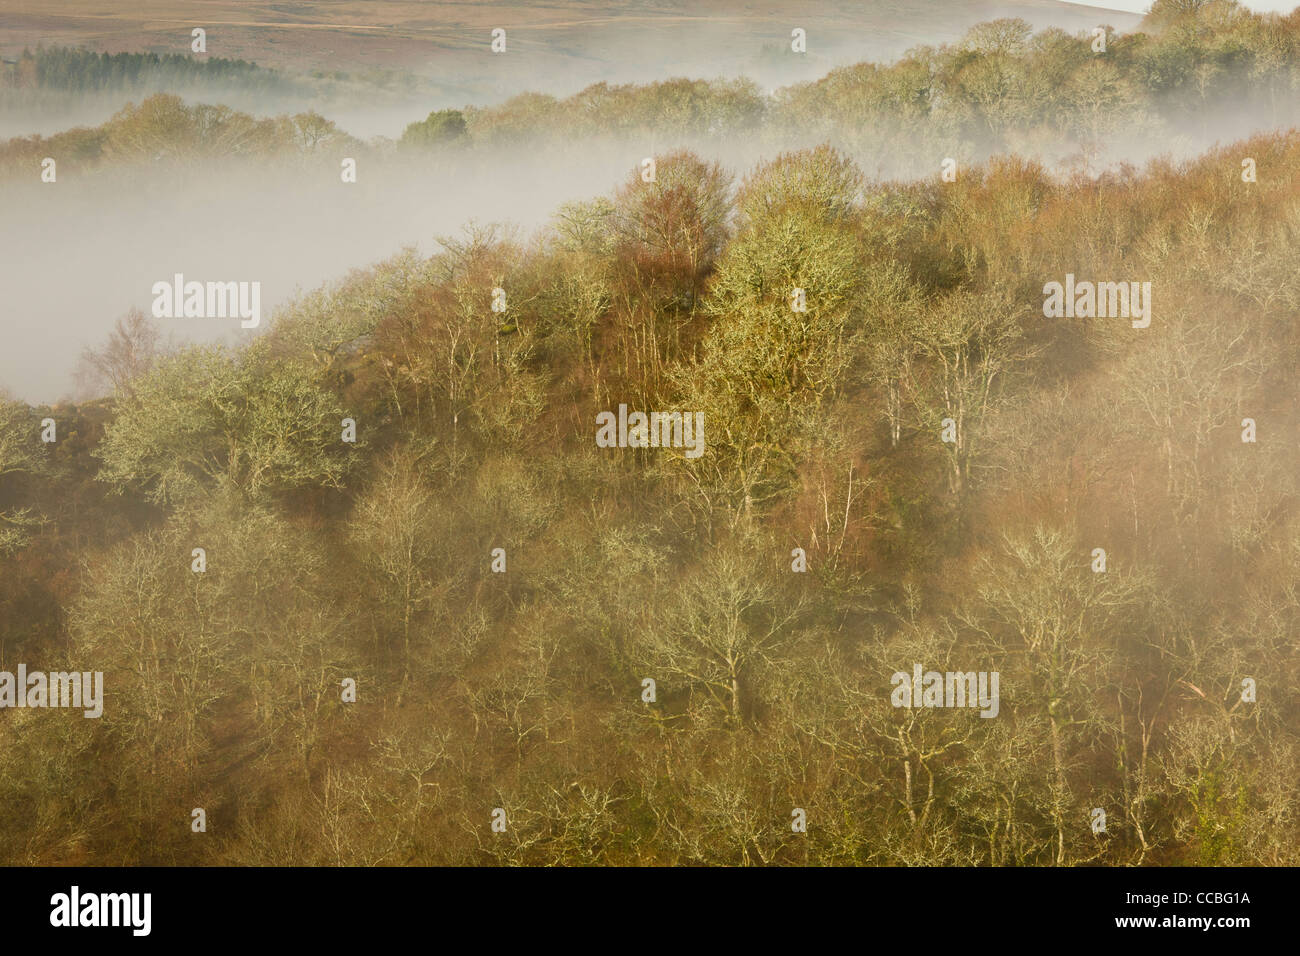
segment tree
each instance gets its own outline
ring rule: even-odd
[[[981,609],[965,615],[967,622],[990,640],[995,653],[1015,671],[1003,675],[1003,686],[1025,686],[1015,697],[1017,716],[1035,714],[1047,723],[1049,763],[1049,813],[1054,831],[1052,859],[1057,866],[1067,863],[1067,845],[1074,845],[1082,828],[1067,824],[1067,819],[1085,820],[1085,810],[1072,786],[1073,744],[1095,732],[1105,719],[1098,705],[1096,689],[1113,685],[1122,640],[1134,640],[1141,629],[1141,601],[1145,585],[1140,577],[1112,568],[1102,575],[1089,569],[1086,550],[1071,534],[1039,524],[1028,534],[1007,534],[1000,555],[983,557],[976,581]]]
[[[109,386],[114,395],[131,395],[136,379],[150,370],[161,353],[161,333],[155,324],[138,308],[133,308],[116,321],[114,328],[104,343],[97,349],[86,348],[82,354],[82,378],[86,388],[94,390]]]
[[[852,356],[862,313],[873,301],[856,211],[860,175],[845,158],[826,148],[783,156],[759,168],[743,184],[737,198],[741,228],[717,266],[706,309],[713,320],[696,365],[679,373],[683,391],[713,424],[708,453],[693,465],[735,510],[736,519],[751,517],[753,508],[781,493],[789,484],[801,423],[839,388]],[[796,288],[803,291],[802,300],[795,302]],[[889,267],[879,273],[889,279]]]
[[[449,145],[459,142],[466,136],[467,126],[462,112],[454,109],[445,109],[431,112],[423,121],[413,122],[407,126],[399,140],[399,148],[427,149]]]
[[[1022,342],[1020,319],[1028,311],[997,292],[972,293],[961,290],[934,302],[922,311],[913,330],[914,348],[925,361],[908,367],[917,378],[912,393],[917,404],[921,427],[927,436],[942,436],[942,419],[952,419],[955,440],[941,442],[949,464],[949,491],[960,497],[971,479],[971,467],[979,449],[981,424],[1000,397],[1001,380],[1030,354]]]
[[[1072,131],[1080,136],[1086,154],[1091,160],[1099,155],[1102,142],[1115,131],[1131,127],[1143,117],[1139,96],[1128,79],[1112,63],[1096,58],[1086,63],[1069,78],[1063,93],[1069,106],[1068,123]]]
[[[655,179],[650,182],[643,181],[640,170],[635,170],[615,196],[611,222],[616,244],[615,254],[633,274],[642,293],[664,295],[669,302],[683,304],[693,308],[699,285],[722,250],[727,237],[730,178],[717,163],[709,163],[686,151],[680,151],[656,158]]]
[[[220,347],[191,347],[163,360],[137,384],[133,393],[121,403],[100,447],[93,453],[104,463],[98,477],[120,492],[130,488],[142,491],[152,501],[168,504],[187,502],[216,487],[252,497],[312,485],[338,487],[349,467],[348,446],[340,440],[344,411],[333,394],[324,389],[308,366],[294,363],[260,364],[252,354],[236,358]]]
[[[794,636],[793,627],[803,609],[801,599],[780,604],[752,566],[752,558],[739,549],[714,555],[709,564],[680,587],[660,626],[645,634],[640,651],[646,673],[662,675],[662,682],[671,688],[673,680],[683,682],[692,695],[703,694],[734,728],[741,726],[757,702],[748,697],[746,687],[758,670],[782,658]]]
[[[303,152],[315,152],[322,149],[334,147],[349,138],[338,129],[335,123],[314,112],[296,114],[292,119],[295,142]]]
[[[9,400],[0,395],[0,482],[10,475],[33,474],[44,470],[44,459],[40,452],[39,428],[28,407],[23,403]],[[25,546],[29,538],[29,532],[40,523],[39,517],[33,516],[31,508],[0,508],[0,558]]]
[[[432,587],[431,563],[436,548],[432,497],[421,481],[412,455],[398,455],[386,464],[376,483],[358,503],[352,522],[351,532],[363,565],[372,577],[378,591],[380,614],[392,613],[401,645],[403,686],[409,676],[410,641],[413,623],[417,614],[436,596]]]
[[[1021,18],[1003,18],[975,25],[970,29],[962,39],[962,46],[975,50],[985,55],[1002,55],[1016,57],[1023,55],[1033,31],[1032,25]]]

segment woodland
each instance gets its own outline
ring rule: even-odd
[[[1103,163],[1116,139],[1202,131],[1204,118],[1252,109],[1290,116],[1300,98],[1300,15],[1258,17],[1231,3],[1158,3],[1139,34],[1111,36],[1101,57],[1089,39],[996,20],[953,47],[919,48],[892,66],[865,63],[768,95],[744,81],[674,80],[434,113],[395,141],[359,143],[316,114],[261,119],[159,93],[95,128],[0,144],[0,176],[32,175],[45,155],[92,169],[209,161],[308,162],[347,147],[405,163],[493,150],[645,128],[700,137],[606,195],[562,205],[542,230],[473,223],[429,257],[411,249],[297,297],[236,346],[178,344],[146,311],[129,311],[83,360],[97,398],[45,407],[0,400],[0,667],[104,672],[103,717],[29,707],[0,714],[0,861],[15,865],[1295,865],[1300,862],[1300,469],[1300,131],[1282,128],[1218,142],[1188,159]],[[1044,316],[1044,285],[1066,276],[1150,283],[1151,322]],[[925,670],[1000,673],[998,712],[892,706],[891,675]],[[596,420],[621,406],[703,414],[705,449],[600,447]],[[810,143],[733,170],[710,156],[706,143],[750,136],[776,143],[795,126]],[[879,178],[866,153],[912,162],[912,175]],[[1038,142],[1073,158],[1062,166],[1035,158]]]

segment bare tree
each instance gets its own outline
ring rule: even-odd
[[[133,394],[132,382],[151,369],[162,350],[161,332],[139,308],[133,308],[116,321],[112,332],[98,349],[87,348],[82,352],[79,373],[85,391],[94,393],[111,386],[114,395]]]

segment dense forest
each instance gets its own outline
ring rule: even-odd
[[[697,151],[664,152],[610,195],[564,205],[537,234],[477,224],[426,257],[412,250],[297,298],[240,348],[167,344],[167,324],[131,312],[85,361],[106,397],[48,408],[0,402],[0,667],[104,672],[104,716],[15,708],[0,719],[0,859],[12,864],[601,864],[1294,865],[1300,862],[1300,442],[1300,132],[1260,134],[1187,160],[1062,173],[1009,151],[946,176],[880,180],[862,169],[836,132],[880,122],[983,124],[999,137],[1046,122],[1097,143],[1116,133],[1080,88],[1195,111],[1198,95],[1295,98],[1300,20],[1261,19],[1217,3],[1163,23],[1158,3],[1150,36],[1113,37],[1104,61],[1088,58],[1088,41],[992,23],[962,48],[844,71],[766,101],[740,84],[663,84],[617,93],[627,123],[707,122],[651,103],[675,90],[700,89],[728,133],[801,115],[826,142],[733,171]],[[520,101],[439,121],[421,145],[488,144],[520,114],[556,135],[600,111],[591,90],[570,101]],[[1000,674],[998,712],[894,706],[892,676],[912,669]],[[704,447],[601,447],[598,420],[621,407],[702,415]],[[1048,283],[1149,283],[1149,321],[1045,315]]]
[[[212,101],[256,112],[269,108],[284,109],[286,104],[311,104],[317,109],[355,109],[358,105],[383,106],[436,94],[442,88],[414,74],[388,69],[290,71],[264,67],[245,60],[218,56],[144,52],[106,53],[71,47],[41,45],[0,62],[0,108],[16,117],[79,116],[84,108],[106,115],[128,97],[143,99],[162,94]]]
[[[264,69],[246,61],[216,56],[202,59],[178,54],[132,53],[99,53],[77,48],[39,46],[36,50],[25,50],[3,74],[3,85],[11,89],[64,90],[78,92],[137,89],[143,87],[163,87],[178,88],[216,85],[237,86],[259,92],[286,92],[290,81],[276,71]]]

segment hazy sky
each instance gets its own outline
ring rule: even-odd
[[[1151,0],[1095,0],[1071,0],[1081,5],[1094,6],[1139,13],[1145,13],[1151,5]],[[1242,5],[1258,12],[1279,12],[1288,13],[1300,4],[1300,0],[1239,0]]]

